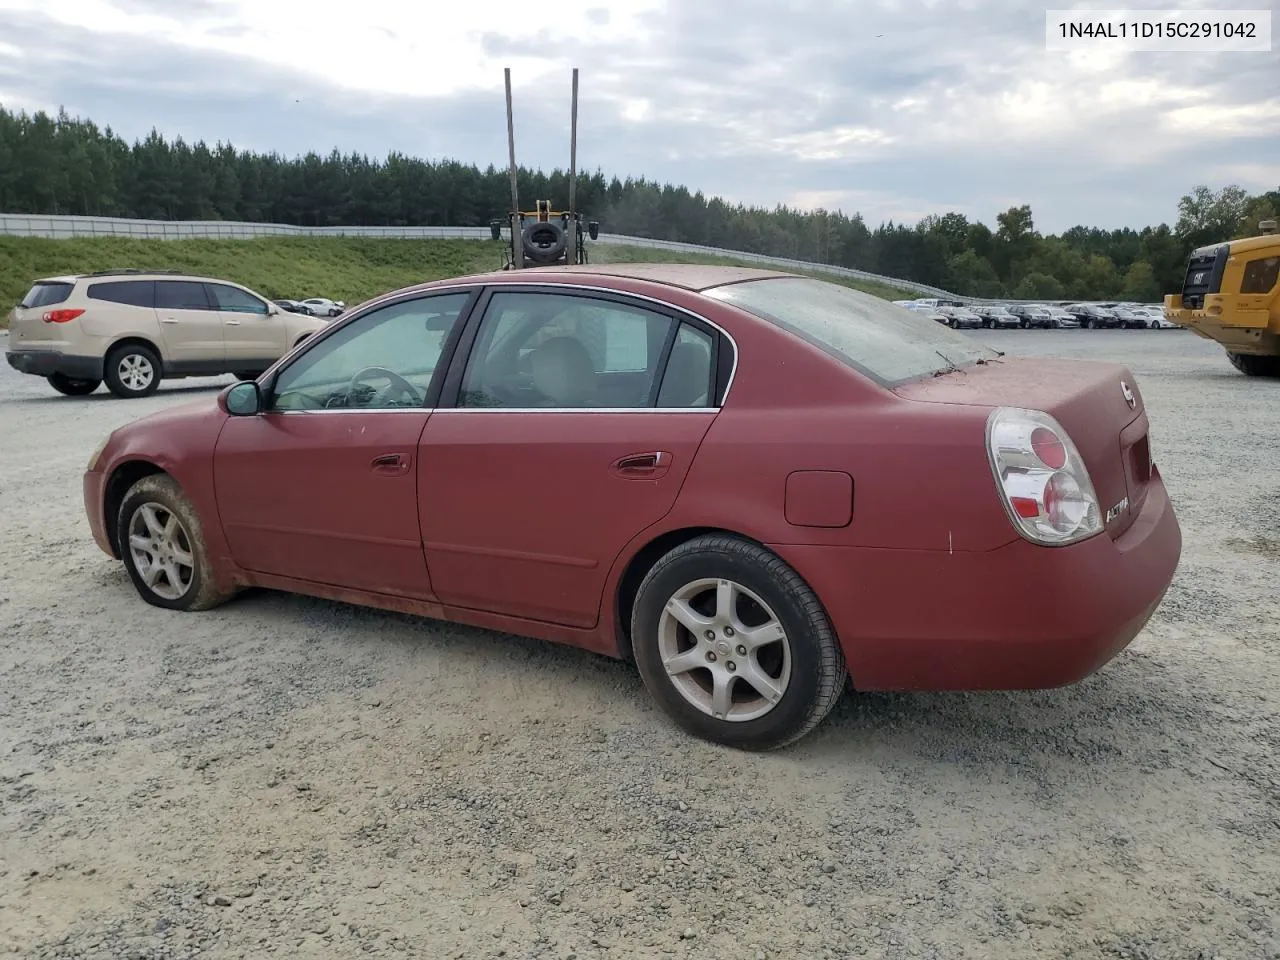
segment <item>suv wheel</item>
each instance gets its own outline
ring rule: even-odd
[[[158,390],[161,377],[161,366],[159,358],[151,348],[138,344],[131,344],[113,349],[106,358],[104,376],[108,389],[117,396],[123,398],[137,398],[151,395]]]
[[[102,380],[72,378],[60,373],[56,373],[47,378],[48,383],[57,391],[68,396],[84,396],[93,393],[101,384]]]

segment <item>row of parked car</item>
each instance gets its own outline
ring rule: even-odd
[[[335,301],[324,298],[316,297],[301,301],[289,299],[277,299],[272,302],[289,312],[324,318],[333,318],[343,313],[345,309],[345,303],[341,301]]]
[[[1031,304],[1025,303],[1004,304],[995,302],[963,304],[959,302],[934,298],[921,298],[914,300],[899,300],[894,303],[954,328],[1043,328],[1047,329],[1080,328],[1169,329],[1178,326],[1165,318],[1162,304],[1108,303]]]

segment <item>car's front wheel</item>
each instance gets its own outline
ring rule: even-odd
[[[639,587],[632,618],[632,648],[644,684],[666,713],[687,732],[714,742],[755,750],[776,749],[798,740],[824,719],[839,697],[847,672],[837,637],[818,598],[800,576],[779,557],[758,544],[726,534],[708,534],[674,548],[653,566]]]
[[[136,482],[124,496],[117,518],[117,547],[134,586],[145,601],[156,606],[175,610],[192,611],[209,609],[226,601],[232,595],[218,588],[195,508],[176,482],[166,474],[152,474]]]
[[[47,382],[57,391],[67,396],[85,396],[91,394],[100,386],[102,381],[97,379],[88,379],[72,378],[60,373],[55,373],[47,378]]]
[[[137,398],[152,395],[158,390],[161,378],[161,362],[156,353],[149,347],[139,344],[126,344],[111,351],[106,359],[104,367],[104,379],[109,390],[120,398]]]

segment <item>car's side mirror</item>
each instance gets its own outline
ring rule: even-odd
[[[270,316],[275,316],[282,313],[282,309],[277,305],[272,303],[267,305],[267,314]]]
[[[261,391],[257,381],[239,381],[225,390],[220,398],[221,402],[227,413],[233,416],[252,416],[257,414],[261,411],[262,401]]]

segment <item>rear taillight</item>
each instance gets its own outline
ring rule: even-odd
[[[45,323],[66,323],[79,317],[84,313],[84,309],[58,309],[44,312],[42,319]]]
[[[989,418],[987,428],[988,455],[998,488],[1014,526],[1027,540],[1046,545],[1061,545],[1076,542],[1100,532],[1103,528],[1098,500],[1086,467],[1069,436],[1053,417],[1041,411],[1015,408],[997,408]]]

